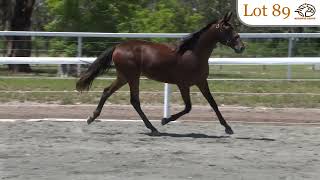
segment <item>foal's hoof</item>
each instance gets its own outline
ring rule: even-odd
[[[170,118],[162,118],[161,123],[163,125],[164,125],[170,122]]]
[[[88,117],[87,122],[88,126],[89,125],[95,120],[91,117]]]
[[[225,131],[226,133],[232,135],[230,134],[234,134],[233,130],[229,127],[230,128],[226,128]]]
[[[156,131],[152,131],[150,134],[150,136],[160,136],[161,135],[159,131],[155,130]]]

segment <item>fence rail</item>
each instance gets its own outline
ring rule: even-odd
[[[31,36],[54,37],[102,37],[125,38],[181,38],[189,34],[187,33],[108,33],[86,32],[53,32],[31,31],[0,31],[0,36]],[[249,38],[247,39],[254,38],[287,38],[285,39],[292,38],[320,38],[320,33],[239,33],[242,39],[243,38]]]
[[[290,57],[292,58],[284,57],[273,57],[269,58],[209,58],[209,64],[216,65],[309,65],[320,64],[320,57]],[[66,64],[87,64],[92,63],[95,59],[95,57],[0,57],[0,64],[49,64],[53,65]]]

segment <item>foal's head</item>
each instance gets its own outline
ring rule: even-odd
[[[242,53],[245,49],[245,47],[243,43],[240,38],[239,34],[235,31],[233,27],[229,22],[232,16],[232,13],[230,12],[226,14],[223,19],[220,19],[217,23],[213,24],[211,28],[215,28],[217,33],[218,41],[222,44],[230,47],[235,50],[236,53]]]

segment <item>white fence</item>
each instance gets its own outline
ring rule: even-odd
[[[216,65],[307,65],[320,64],[320,57],[290,57],[292,58],[284,57],[274,57],[270,58],[209,58],[209,64]],[[88,58],[89,57],[0,57],[0,64],[51,64],[55,65],[66,64],[86,64],[91,63],[96,59],[92,57]]]
[[[105,37],[113,38],[117,37],[124,38],[181,38],[187,35],[186,33],[99,33],[77,32],[42,32],[20,31],[0,31],[0,36],[23,36],[58,37],[77,37],[77,57],[70,58],[62,57],[0,57],[0,64],[85,64],[94,60],[94,58],[82,58],[82,39],[88,37]],[[267,39],[276,38],[287,39],[289,40],[288,47],[288,58],[210,58],[209,62],[210,64],[229,65],[233,65],[237,64],[244,65],[288,65],[288,69],[287,76],[289,80],[291,77],[291,69],[290,65],[313,64],[320,64],[320,57],[312,57],[292,58],[292,46],[294,38],[320,38],[320,33],[240,33],[241,38],[245,39],[249,39],[253,38],[258,39]],[[170,86],[165,83],[164,98],[164,117],[170,117]]]
[[[189,34],[187,33],[103,33],[81,32],[51,32],[31,31],[0,31],[0,36],[24,36],[57,37],[78,37],[82,38],[87,37],[108,37],[113,38],[111,37],[130,38],[181,38]],[[245,39],[254,38],[282,38],[286,39],[293,38],[320,38],[320,33],[239,33],[242,39],[243,38],[247,38]]]
[[[80,32],[50,32],[28,31],[0,31],[0,36],[20,36],[43,37],[77,37],[77,57],[82,57],[82,47],[83,43],[81,39],[90,37],[111,38],[181,38],[189,34],[187,33],[102,33]],[[294,39],[299,38],[320,38],[320,33],[239,33],[242,39],[276,39],[274,38],[283,39],[289,39],[288,48],[288,57],[292,57],[292,53],[293,43]],[[291,69],[290,65],[295,63],[296,61],[292,59],[275,58],[269,59],[265,58],[257,60],[253,59],[243,59],[242,58],[229,60],[230,59],[214,59],[214,61],[209,61],[210,63],[214,63],[219,60],[223,64],[230,64],[231,61],[234,64],[274,64],[278,63],[288,65],[287,76],[289,80],[291,77]],[[40,62],[40,59],[34,58],[26,58],[22,61],[29,61],[25,64],[37,64],[41,63],[45,64],[47,61],[47,64],[62,64],[59,62],[63,61],[63,64],[81,64],[78,59],[61,59],[55,58],[55,60],[48,58],[43,58]],[[6,57],[0,57],[0,64],[7,64],[7,60],[11,60],[11,64],[22,62],[19,58],[7,59],[3,59]],[[318,61],[312,58],[312,61]],[[305,59],[301,61],[310,61]],[[318,64],[316,62],[310,64]]]

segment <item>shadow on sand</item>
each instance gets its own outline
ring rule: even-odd
[[[209,135],[198,133],[191,133],[185,134],[169,133],[160,133],[159,136],[168,137],[183,137],[198,138],[216,138],[214,139],[221,138],[230,138],[230,136],[219,136]],[[150,135],[149,133],[148,135]]]
[[[215,139],[230,138],[244,140],[250,140],[267,141],[275,141],[275,139],[269,138],[263,138],[245,137],[238,137],[226,136],[222,136],[208,135],[200,133],[190,133],[186,134],[168,133],[160,133],[155,137],[169,137],[186,138],[210,138]],[[150,136],[155,136],[149,133],[141,133]]]

